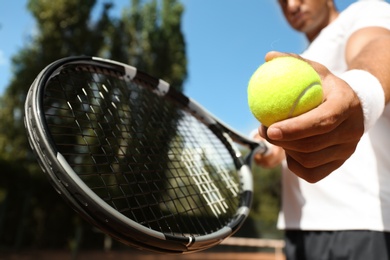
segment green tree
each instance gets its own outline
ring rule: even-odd
[[[109,58],[127,63],[140,69],[156,77],[161,78],[167,81],[176,88],[181,90],[187,74],[185,44],[184,37],[181,31],[181,17],[184,10],[182,5],[176,0],[168,0],[158,1],[154,0],[141,4],[145,1],[133,0],[131,7],[124,8],[122,15],[119,19],[113,21],[110,33]]]
[[[18,248],[26,245],[43,246],[56,246],[67,243],[73,229],[72,226],[73,212],[66,208],[55,193],[53,189],[48,186],[47,178],[43,175],[34,158],[29,147],[23,122],[24,102],[29,88],[39,71],[55,60],[66,56],[83,54],[96,55],[102,47],[101,34],[97,28],[102,27],[107,23],[107,13],[110,7],[106,5],[100,18],[95,22],[91,22],[91,13],[95,4],[94,0],[81,1],[75,0],[50,1],[40,0],[32,0],[28,2],[28,7],[36,21],[36,34],[32,36],[30,42],[15,55],[12,60],[14,75],[1,100],[0,121],[0,158],[6,162],[7,168],[1,172],[1,177],[9,180],[0,188],[3,195],[2,205],[7,205],[6,211],[0,225],[4,227],[0,243],[5,246]],[[54,225],[56,221],[63,221],[63,225]],[[55,236],[54,232],[59,232],[59,236]]]
[[[55,60],[68,56],[75,55],[98,55],[104,45],[102,29],[108,26],[108,17],[107,13],[110,7],[106,4],[100,19],[96,22],[92,23],[90,18],[92,10],[95,4],[95,0],[61,0],[57,1],[41,0],[29,0],[28,7],[36,20],[37,34],[33,35],[31,41],[12,58],[13,70],[13,77],[1,100],[1,109],[0,148],[1,156],[8,158],[24,160],[28,155],[29,151],[23,125],[23,121],[24,101],[28,90],[34,79],[43,68]]]
[[[23,123],[24,103],[28,90],[34,79],[43,68],[59,58],[75,55],[89,55],[106,57],[141,67],[152,74],[171,82],[176,88],[181,89],[186,76],[186,63],[184,39],[180,29],[181,17],[184,8],[178,1],[172,0],[150,1],[129,1],[130,7],[124,9],[123,17],[111,17],[109,12],[112,4],[108,3],[104,4],[101,12],[96,19],[92,19],[92,13],[96,4],[96,0],[29,0],[28,7],[36,20],[36,31],[28,43],[12,59],[13,77],[0,101],[0,156],[2,168],[0,175],[1,182],[0,189],[0,246],[7,248],[18,248],[27,246],[44,247],[68,247],[82,239],[84,247],[94,247],[102,245],[103,236],[94,234],[89,225],[85,225],[55,192],[38,166],[28,144]]]
[[[250,215],[251,219],[256,222],[257,230],[261,237],[274,238],[282,238],[282,233],[276,227],[276,222],[281,204],[280,197],[281,199],[281,167],[278,167],[270,169],[265,169],[255,165],[253,168],[254,188],[254,198]]]

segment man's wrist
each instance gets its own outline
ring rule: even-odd
[[[363,110],[364,120],[364,132],[368,131],[372,127],[382,114],[385,106],[385,98],[383,89],[378,79],[370,73],[363,70],[356,70],[350,70],[345,72],[339,76],[342,79],[352,88],[358,97],[360,101]]]

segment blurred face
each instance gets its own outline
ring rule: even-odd
[[[338,14],[336,10],[334,5],[333,0],[278,0],[284,15],[290,26],[296,30],[306,34],[307,38],[311,41],[319,34],[319,32],[336,18]]]

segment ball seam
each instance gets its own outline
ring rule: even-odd
[[[298,105],[298,104],[301,99],[306,93],[309,90],[313,87],[316,86],[321,85],[321,83],[317,81],[315,81],[305,88],[298,96],[295,100],[294,103],[291,108],[288,114],[288,118],[290,118],[292,117],[295,110]]]

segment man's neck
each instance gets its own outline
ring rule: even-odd
[[[310,32],[308,32],[305,34],[307,39],[310,43],[315,40],[315,39],[320,33],[320,32],[334,21],[336,20],[339,15],[339,12],[335,9],[331,11],[328,18],[323,25],[318,28],[320,29]]]

